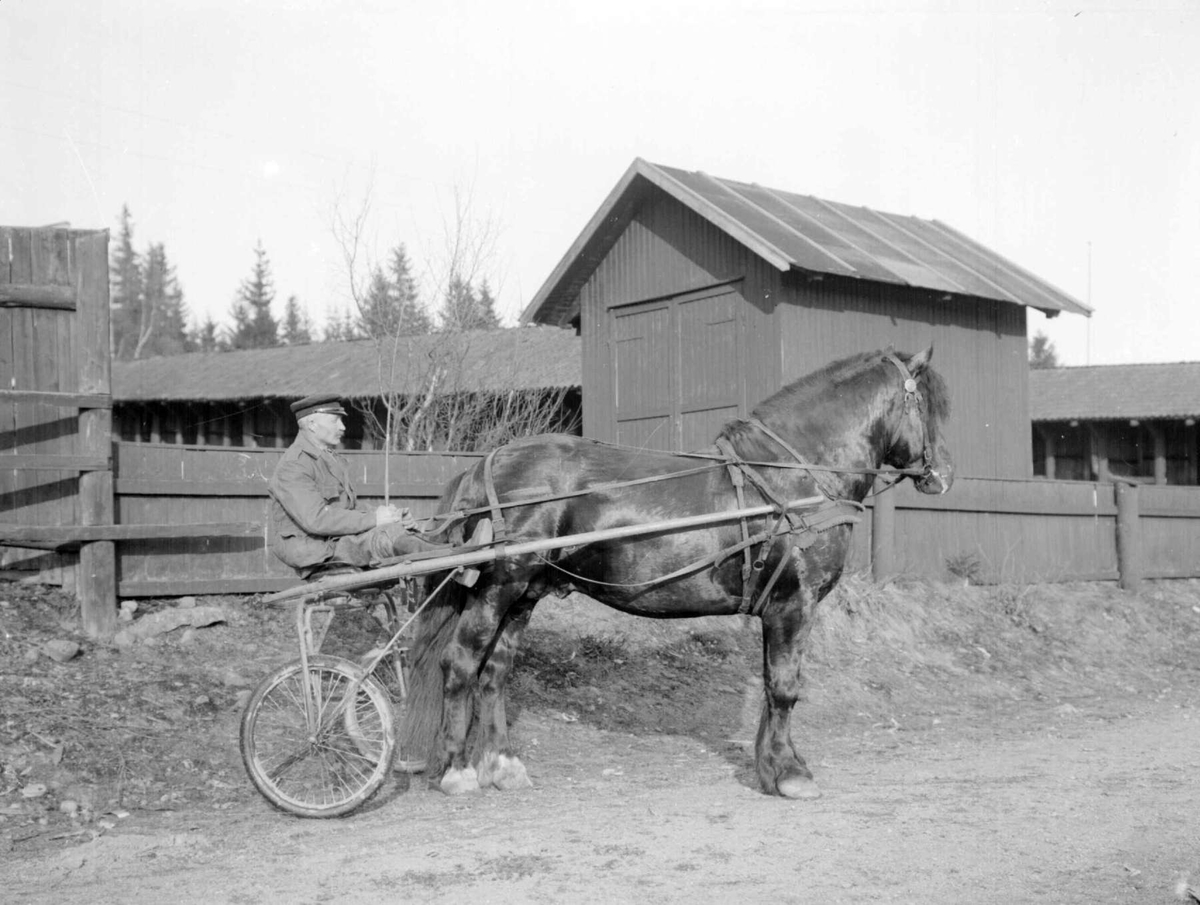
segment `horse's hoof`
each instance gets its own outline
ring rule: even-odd
[[[444,794],[453,796],[476,793],[481,791],[476,771],[472,766],[460,770],[452,768],[446,771],[440,782],[440,787]]]
[[[492,752],[483,756],[478,763],[477,768],[479,784],[483,787],[491,786],[501,791],[508,791],[533,787],[521,760],[514,756]]]
[[[491,784],[500,791],[509,791],[527,788],[532,788],[532,783],[521,760],[513,755],[498,755],[491,777]]]
[[[792,800],[809,799],[816,799],[822,796],[821,790],[812,778],[799,775],[793,775],[777,782],[777,789],[779,794]]]

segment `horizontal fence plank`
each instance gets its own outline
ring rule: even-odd
[[[160,478],[117,478],[114,485],[116,493],[121,496],[177,496],[200,497],[248,497],[261,498],[267,494],[267,481],[263,479],[253,479],[238,481],[201,481]]]
[[[239,537],[260,535],[264,529],[263,523],[245,522],[225,522],[221,523],[92,525],[68,526],[17,526],[0,524],[0,543],[18,546],[29,545],[42,548],[105,540],[112,541],[172,537],[235,536]]]
[[[298,585],[301,581],[295,577],[234,576],[229,578],[211,579],[122,580],[118,582],[118,594],[122,597],[168,597],[190,595],[243,594],[272,593],[289,589]]]
[[[77,294],[74,286],[68,285],[12,283],[0,284],[0,307],[8,308],[17,307],[70,310],[75,310],[77,306]]]
[[[977,478],[957,478],[950,492],[944,494],[928,495],[911,492],[911,484],[901,484],[898,489],[907,491],[897,503],[897,508],[916,508],[924,510],[942,511],[1069,516],[1116,516],[1116,506],[1111,485],[1092,482],[1021,481]]]
[[[258,477],[237,482],[200,481],[145,478],[118,478],[115,483],[115,490],[119,495],[134,496],[201,496],[224,497],[264,497],[267,493],[267,480]],[[439,498],[444,486],[440,483],[392,482],[390,496],[394,498],[411,498],[434,499]],[[355,482],[357,496],[364,499],[381,498],[385,496],[383,482]]]
[[[52,470],[59,471],[104,471],[111,469],[112,463],[110,458],[74,455],[32,454],[5,455],[0,453],[0,469],[12,469],[24,471]]]
[[[89,409],[113,408],[112,395],[26,390],[0,390],[0,403],[10,402],[19,403],[38,403],[62,407]]]

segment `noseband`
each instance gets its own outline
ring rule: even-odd
[[[918,471],[914,469],[902,469],[906,474],[923,478],[929,477],[933,472],[933,451],[929,439],[929,433],[922,417],[926,409],[926,401],[919,388],[917,382],[907,367],[892,351],[888,350],[885,354],[885,358],[895,365],[902,375],[904,392],[903,403],[905,415],[916,422],[920,428],[923,441],[923,467]]]

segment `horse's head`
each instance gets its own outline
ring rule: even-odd
[[[898,386],[890,402],[886,404],[886,420],[892,434],[883,460],[885,464],[908,473],[918,491],[930,494],[946,493],[953,483],[954,468],[952,459],[941,437],[941,424],[949,416],[949,399],[945,385],[940,376],[928,366],[933,352],[931,348],[905,359],[889,349],[884,356]]]

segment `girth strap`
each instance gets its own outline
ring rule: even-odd
[[[493,474],[493,461],[497,451],[493,448],[484,459],[484,487],[489,506],[493,532],[493,547],[498,561],[504,558],[504,549],[507,539],[506,525],[499,499],[496,492]]]
[[[789,562],[795,558],[797,570],[803,570],[803,561],[799,555],[815,543],[817,535],[838,526],[857,523],[859,519],[855,512],[865,508],[861,504],[841,499],[823,504],[814,511],[797,516],[798,525],[790,524],[788,530],[773,535],[768,544],[781,534],[788,534],[792,545],[785,551],[770,578],[748,610],[750,615],[761,615],[773,589]],[[766,554],[761,556],[765,563]]]
[[[744,490],[744,465],[727,440],[722,436],[716,439],[716,447],[726,458],[726,466],[736,497],[737,509],[742,510],[746,509]],[[748,607],[748,600],[745,590],[750,587],[753,571],[753,564],[751,548],[752,544],[747,518],[739,519],[742,538],[741,548],[743,553],[743,562],[741,575],[743,592],[739,613],[744,613]],[[718,558],[723,559],[725,555],[723,551]]]

